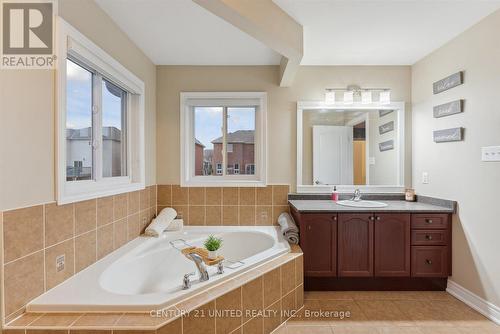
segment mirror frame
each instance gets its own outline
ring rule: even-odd
[[[330,104],[323,101],[297,101],[297,162],[296,189],[297,193],[331,193],[333,189],[334,185],[306,185],[302,184],[302,179],[303,139],[303,113],[312,110],[320,110],[325,109],[346,111],[344,110],[393,110],[398,113],[397,128],[395,140],[399,143],[398,148],[398,179],[401,185],[336,185],[337,189],[340,193],[353,193],[355,189],[359,189],[365,193],[404,193],[405,189],[405,148],[406,144],[405,129],[405,102],[393,102],[387,105],[381,105],[377,103],[367,104],[356,103],[349,105],[341,103]]]

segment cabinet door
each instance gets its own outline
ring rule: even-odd
[[[411,237],[410,228],[411,223],[410,214],[375,214],[375,219],[374,262],[375,276],[382,277],[410,277],[410,241]]]
[[[368,277],[373,276],[373,242],[374,224],[372,214],[339,214],[338,223],[338,272],[340,277]]]
[[[337,214],[301,214],[300,231],[300,245],[304,255],[304,272],[305,276],[316,277],[332,277],[336,276],[336,257],[337,235]]]

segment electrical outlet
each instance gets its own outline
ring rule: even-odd
[[[500,161],[500,146],[490,146],[488,147],[482,147],[482,161],[489,162],[491,162]]]
[[[56,272],[60,272],[64,270],[65,268],[65,254],[63,254],[56,257]]]
[[[422,184],[428,184],[429,182],[429,177],[428,172],[423,172],[422,175]]]

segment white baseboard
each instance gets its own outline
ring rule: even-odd
[[[463,287],[455,282],[448,280],[447,289],[446,291],[469,306],[483,315],[497,324],[500,325],[500,307],[497,306],[487,301],[468,290]]]

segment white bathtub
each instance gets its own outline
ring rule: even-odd
[[[27,312],[80,312],[141,311],[145,312],[168,305],[201,291],[208,286],[220,283],[224,279],[236,275],[289,251],[289,245],[283,238],[278,227],[188,227],[181,232],[166,232],[161,238],[141,237],[135,239],[79,273],[33,300],[27,306]],[[181,238],[190,245],[201,246],[206,237],[211,234],[224,238],[220,252],[228,261],[225,266],[225,273],[219,276],[215,267],[208,267],[210,281],[199,282],[195,264],[184,256],[171,243],[180,248],[184,246]],[[192,287],[187,290],[181,290],[183,274],[196,272],[192,279]]]

